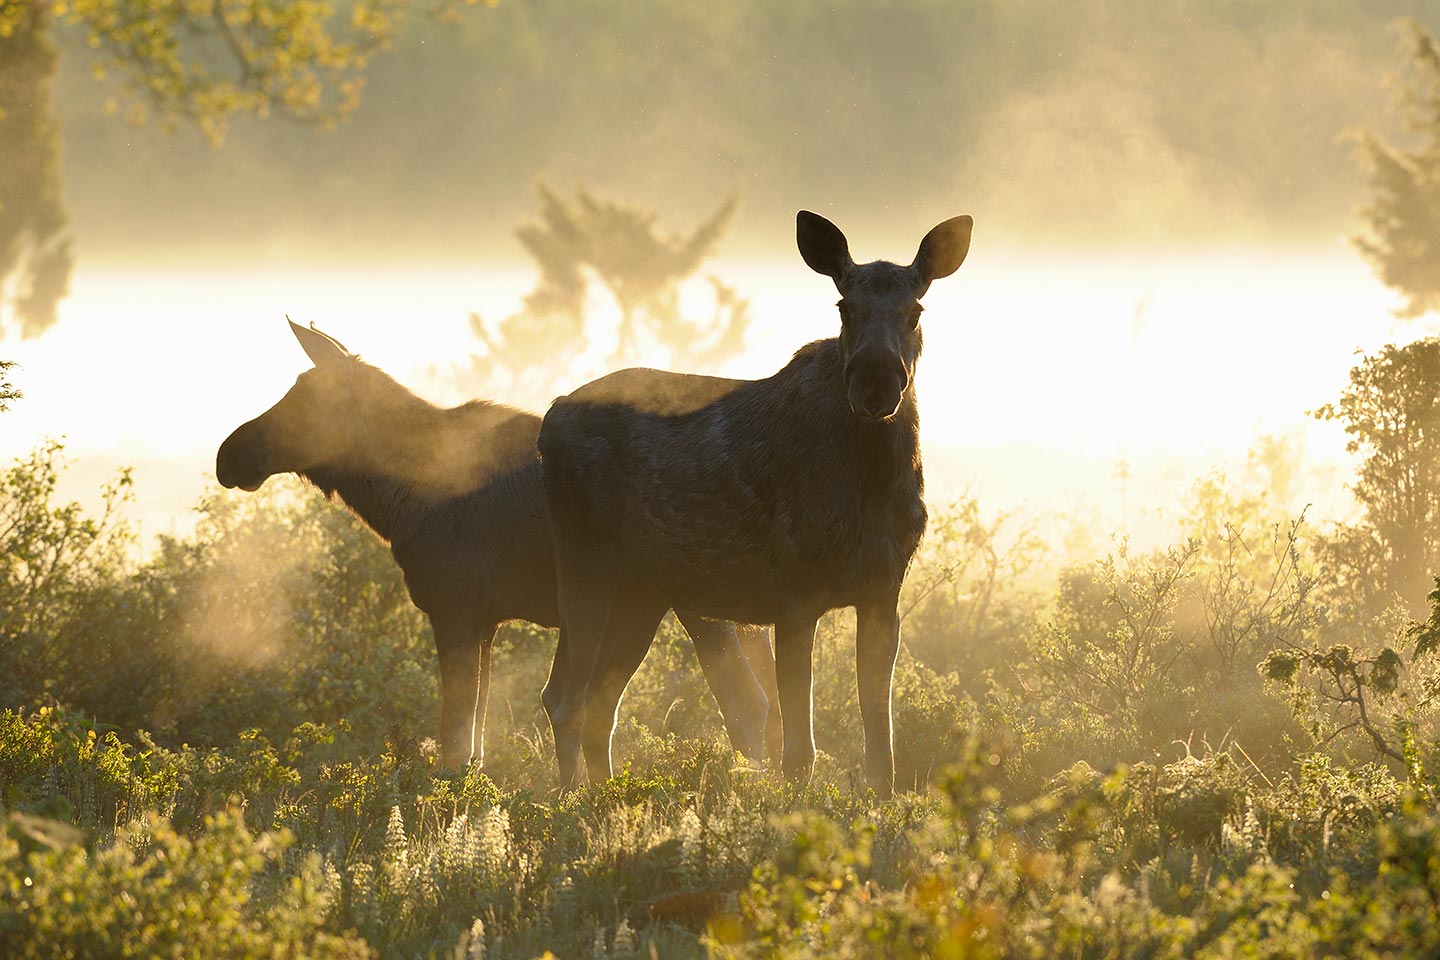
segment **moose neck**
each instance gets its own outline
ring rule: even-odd
[[[847,455],[858,470],[868,489],[884,493],[912,476],[923,494],[922,465],[919,442],[919,417],[913,382],[905,391],[899,408],[893,417],[885,421],[864,420],[850,409],[843,358],[838,339],[818,342],[802,350],[797,359],[807,354],[816,365],[814,374],[805,374],[803,366],[791,366],[798,376],[818,376],[821,392],[830,398],[821,402],[837,422],[834,436],[843,437]]]
[[[899,409],[891,420],[880,422],[862,420],[846,409],[851,424],[850,435],[861,475],[876,483],[888,486],[902,483],[912,475],[923,487],[922,463],[919,442],[919,415],[912,387],[906,390]]]
[[[328,496],[336,495],[381,538],[392,543],[414,528],[427,507],[435,499],[436,487],[423,473],[442,449],[452,421],[464,410],[440,410],[397,386],[394,396],[368,410],[357,412],[363,427],[355,432],[363,438],[359,447],[334,460],[299,471]]]
[[[316,466],[300,472],[301,476],[313,483],[327,496],[337,496],[368,526],[386,542],[393,542],[412,526],[409,522],[420,510],[411,489],[400,479],[373,469],[347,464]]]

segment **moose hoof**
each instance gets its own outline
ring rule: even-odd
[[[800,755],[787,755],[782,762],[782,772],[787,779],[802,784],[808,782],[813,773],[814,763],[814,755],[813,750]]]

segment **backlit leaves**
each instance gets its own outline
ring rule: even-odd
[[[223,143],[235,115],[280,116],[322,127],[331,127],[358,107],[365,70],[373,56],[390,45],[405,14],[415,6],[410,0],[362,0],[347,10],[322,0],[74,0],[54,5],[53,12],[60,22],[78,31],[86,46],[95,52],[99,68],[119,76],[134,108],[129,116],[141,122],[154,116],[170,127],[183,120],[193,122],[213,144]]]
[[[216,147],[224,141],[236,116],[281,117],[320,128],[333,128],[358,107],[369,61],[392,43],[406,15],[414,12],[445,20],[483,0],[358,0],[352,4],[299,0],[0,0],[0,141],[6,149],[0,168],[0,337],[16,326],[21,336],[37,336],[55,322],[58,303],[66,295],[73,261],[61,191],[56,126],[51,109],[51,82],[57,61],[51,35],[90,52],[95,79],[117,78],[122,94],[106,103],[106,110],[139,125],[155,119],[169,130],[189,123]]]

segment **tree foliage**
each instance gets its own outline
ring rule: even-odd
[[[1419,138],[1418,146],[1406,149],[1387,143],[1371,130],[1359,133],[1362,154],[1369,168],[1370,198],[1363,212],[1367,230],[1353,239],[1384,282],[1407,298],[1399,315],[1412,318],[1440,306],[1440,44],[1431,32],[1414,20],[1402,22],[1409,77],[1400,85],[1399,104],[1405,129]]]
[[[506,395],[547,399],[572,362],[590,349],[592,333],[586,302],[595,285],[610,296],[620,313],[615,346],[607,362],[612,367],[635,361],[646,347],[665,350],[668,364],[683,367],[711,367],[739,351],[748,322],[748,304],[717,277],[708,277],[714,292],[715,314],[706,320],[689,319],[680,308],[680,286],[696,273],[713,252],[737,208],[737,198],[729,197],[687,235],[664,234],[653,212],[579,190],[571,199],[542,184],[539,188],[540,218],[519,228],[516,235],[540,271],[537,283],[519,312],[501,321],[493,332],[477,314],[471,317],[471,328],[486,350],[472,357],[466,380],[483,392],[492,393],[504,387]]]
[[[8,376],[10,372],[16,365],[14,361],[0,360],[0,412],[8,411],[10,402],[19,399],[23,396],[20,390],[8,381]]]
[[[340,5],[319,0],[294,3],[272,0],[71,0],[51,5],[58,21],[79,31],[94,54],[96,76],[117,73],[130,100],[127,116],[140,123],[154,115],[169,127],[189,120],[215,145],[224,141],[232,118],[245,113],[263,117],[273,114],[308,124],[331,127],[358,107],[365,71],[374,55],[391,45],[406,14],[414,10],[447,17],[462,5],[474,5],[478,0],[366,0]]]
[[[22,336],[36,336],[55,322],[57,304],[66,294],[73,261],[64,210],[50,88],[57,61],[51,35],[80,40],[91,52],[93,73],[98,80],[112,74],[119,79],[126,119],[138,124],[155,118],[168,129],[191,123],[215,146],[221,145],[237,115],[278,116],[309,125],[331,129],[358,107],[369,61],[392,43],[405,16],[414,11],[445,19],[482,0],[363,0],[343,5],[317,0],[5,0],[0,5],[0,141],[6,145],[4,163],[0,163],[0,322],[11,312]],[[109,105],[120,113],[119,98]]]
[[[51,689],[60,672],[59,663],[73,652],[54,642],[66,610],[84,605],[81,600],[119,581],[125,569],[124,556],[132,540],[129,530],[117,521],[131,493],[131,474],[125,470],[101,491],[103,508],[99,516],[89,516],[78,503],[54,502],[61,466],[61,445],[53,440],[0,472],[0,544],[4,558],[0,565],[0,696],[9,699],[17,687],[41,691]],[[92,665],[96,657],[87,651],[80,659]]]
[[[49,102],[57,55],[47,36],[44,7],[36,3],[0,6],[0,144],[4,145],[0,168],[0,337],[15,326],[22,337],[36,336],[55,322],[57,305],[66,293],[73,258],[60,185],[59,155],[55,122]]]
[[[1340,529],[1327,545],[1335,567],[1350,571],[1351,585],[1381,607],[1398,594],[1414,615],[1423,610],[1432,575],[1440,569],[1440,338],[1427,338],[1402,346],[1388,345],[1374,355],[1362,355],[1338,401],[1314,411],[1319,420],[1341,420],[1348,436],[1347,451],[1363,456],[1353,493],[1365,512],[1362,524]]]

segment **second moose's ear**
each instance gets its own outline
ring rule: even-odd
[[[953,274],[963,262],[968,252],[973,226],[973,219],[968,214],[949,219],[931,229],[923,239],[911,268],[918,273],[921,280],[927,285],[933,281]]]
[[[797,215],[797,245],[806,263],[816,272],[829,276],[838,283],[843,275],[853,264],[848,248],[848,242],[838,227],[827,219],[809,211],[802,210]]]
[[[324,367],[351,359],[349,352],[336,340],[313,328],[306,328],[297,324],[287,316],[287,320],[294,335],[316,367]]]

